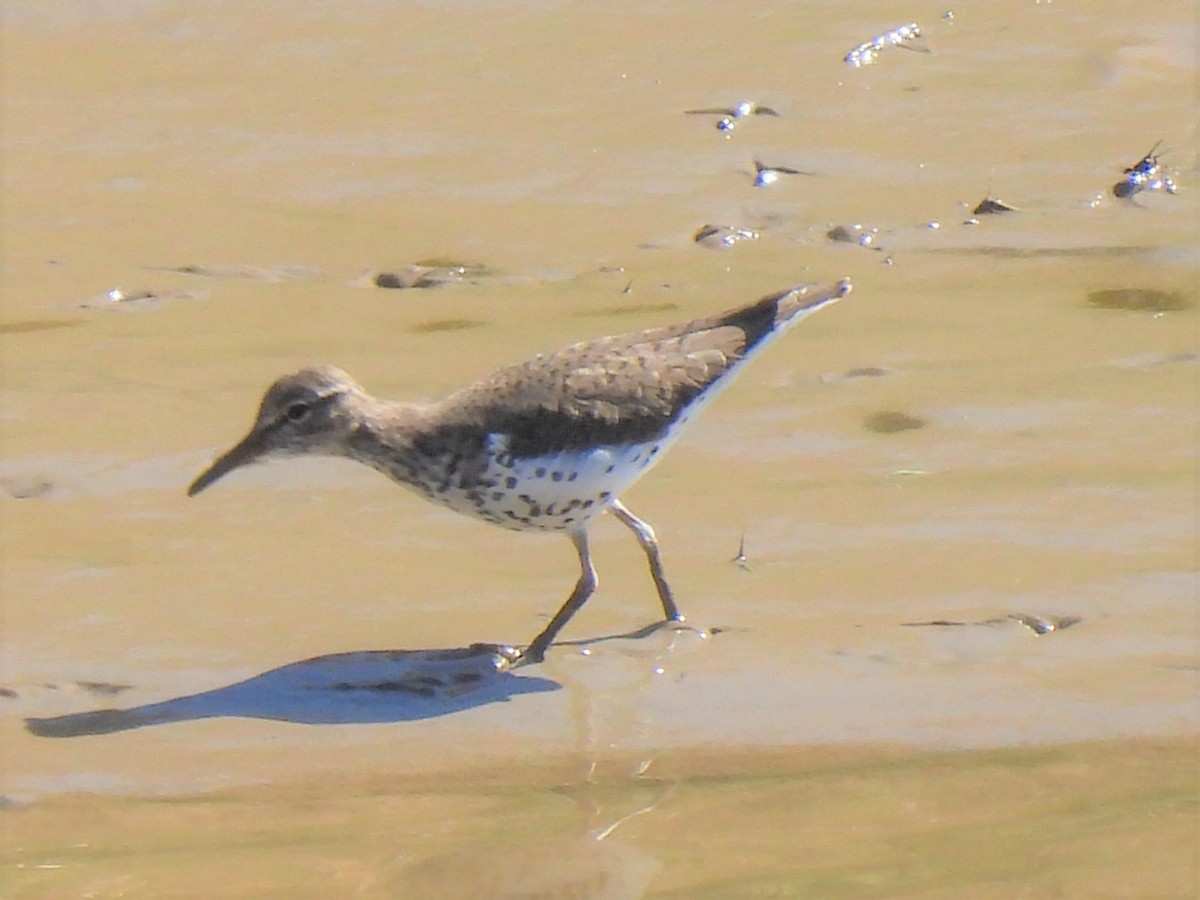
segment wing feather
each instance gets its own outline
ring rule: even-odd
[[[746,358],[762,340],[795,317],[839,298],[850,289],[845,284],[815,293],[794,289],[766,297],[750,305],[685,323],[578,343],[500,370],[486,378],[445,398],[436,406],[443,433],[438,439],[482,441],[492,432],[509,436],[509,451],[518,458],[631,441],[650,441],[661,435],[697,395],[714,384]]]

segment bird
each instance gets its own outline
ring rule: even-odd
[[[632,531],[646,557],[665,617],[658,625],[685,622],[665,575],[655,531],[621,502],[620,495],[657,462],[685,428],[751,359],[797,322],[851,293],[849,278],[829,287],[802,284],[731,310],[681,323],[580,342],[505,368],[431,403],[391,402],[372,397],[349,374],[331,365],[312,366],[279,378],[267,389],[252,427],[242,440],[217,458],[188,486],[187,495],[195,496],[238,467],[269,458],[308,455],[343,457],[368,465],[437,504],[476,519],[516,531],[562,532],[570,539],[578,556],[580,575],[568,599],[520,654],[522,664],[542,662],[557,635],[594,592],[598,583],[588,544],[589,526],[606,511]]]

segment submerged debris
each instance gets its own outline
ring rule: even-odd
[[[153,292],[144,290],[134,291],[127,291],[118,288],[108,291],[104,296],[104,300],[114,304],[135,302],[139,301],[156,299],[157,295]]]
[[[892,410],[882,410],[865,416],[863,420],[864,427],[869,431],[880,434],[890,434],[919,429],[925,427],[926,421],[903,412]]]
[[[1008,624],[1015,621],[1028,628],[1038,635],[1044,635],[1068,628],[1083,621],[1081,617],[1073,616],[1060,617],[1052,616],[1045,617],[1017,613],[972,622],[941,619],[926,621],[900,623],[902,627],[959,627],[982,626],[992,627]]]
[[[101,309],[131,311],[145,311],[157,308],[167,301],[196,299],[199,295],[193,292],[183,291],[126,290],[121,288],[114,288],[103,293],[80,301],[79,306],[86,309]]]
[[[32,478],[0,478],[0,489],[10,497],[14,499],[31,499],[50,495],[54,490],[54,484],[49,481],[34,477]]]
[[[725,249],[743,241],[756,240],[760,237],[759,232],[750,229],[726,225],[705,224],[693,236],[693,241],[709,248]]]
[[[367,270],[354,281],[355,286],[370,286],[388,289],[421,289],[441,286],[456,280],[451,273],[414,265],[409,265],[396,270]]]
[[[772,108],[759,105],[752,101],[742,101],[730,107],[718,107],[702,108],[685,110],[685,115],[715,115],[719,116],[715,126],[718,130],[727,132],[733,130],[737,120],[754,115],[763,115],[777,118],[780,114]]]
[[[857,222],[848,226],[838,225],[831,228],[826,232],[826,238],[835,242],[850,243],[865,247],[878,248],[874,247],[875,241],[878,234],[878,228],[868,228]]]
[[[820,380],[824,383],[833,383],[863,379],[888,377],[897,374],[897,370],[879,366],[865,366],[852,368],[839,372],[826,373],[820,376]]]
[[[779,176],[783,174],[792,175],[813,175],[814,173],[808,172],[785,166],[769,166],[755,160],[754,164],[755,170],[754,187],[764,187],[774,183],[779,180]]]
[[[856,46],[845,56],[844,61],[853,67],[863,67],[874,63],[879,52],[889,46],[896,46],[929,54],[929,49],[925,47],[913,46],[912,42],[921,37],[921,31],[917,23],[913,22],[895,28]]]
[[[1001,200],[991,197],[990,193],[984,200],[980,201],[972,211],[973,215],[999,214],[1005,212],[1018,211],[1018,208],[1010,205]]]
[[[739,546],[736,555],[730,559],[730,563],[734,564],[745,571],[749,571],[749,561],[745,551],[746,549],[745,534],[744,531],[741,535]]]
[[[323,273],[319,268],[297,265],[262,266],[246,264],[227,264],[209,265],[190,264],[179,266],[151,266],[146,268],[155,271],[163,271],[215,279],[248,279],[274,283],[286,280],[302,279],[316,277]]]
[[[132,685],[121,683],[84,681],[77,681],[73,684],[80,690],[86,693],[98,696],[114,696],[132,689]]]
[[[1007,618],[1017,621],[1031,630],[1038,635],[1043,635],[1067,628],[1082,621],[1080,617],[1043,617],[1025,614],[1010,614]]]
[[[354,286],[393,289],[428,289],[480,278],[490,274],[484,265],[465,263],[452,260],[433,259],[421,261],[392,270],[368,269],[351,282]]]
[[[1164,174],[1164,169],[1156,152],[1162,142],[1158,141],[1135,165],[1123,169],[1125,178],[1113,185],[1112,192],[1116,197],[1124,199],[1131,198],[1143,191],[1164,191],[1170,194],[1177,194],[1177,186],[1172,176]]]
[[[413,334],[425,334],[464,330],[481,327],[488,323],[482,320],[459,318],[439,319],[419,323],[407,329]]]
[[[1194,304],[1180,292],[1148,288],[1120,288],[1091,291],[1087,295],[1088,305],[1102,309],[1117,309],[1152,313],[1175,312],[1187,309]]]

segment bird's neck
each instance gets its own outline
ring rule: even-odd
[[[401,483],[410,485],[420,482],[421,455],[416,446],[427,427],[428,412],[425,406],[416,404],[383,402],[370,398],[359,406],[344,444],[344,455],[378,470]]]

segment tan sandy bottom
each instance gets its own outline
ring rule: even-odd
[[[297,6],[170,0],[7,0],[4,13],[0,467],[0,796],[4,896],[1073,897],[1193,896],[1196,880],[1197,566],[1198,261],[1194,5],[1001,1],[953,10],[856,4],[348,2]],[[846,275],[855,292],[769,348],[622,500],[657,529],[671,582],[694,630],[621,638],[659,613],[641,553],[625,528],[601,519],[591,535],[601,586],[541,666],[424,684],[401,664],[433,650],[529,641],[567,595],[578,571],[566,539],[512,534],[441,511],[349,462],[295,461],[241,470],[192,500],[185,486],[249,425],[262,390],[305,363],[336,363],[382,398],[431,398],[546,348],[714,312],[802,281],[832,282]],[[1158,140],[1179,189],[1117,200],[1110,188]],[[917,17],[927,52],[890,48],[864,70],[841,62],[852,46]],[[778,109],[724,131],[684,110],[744,100]],[[708,224],[756,234],[723,251],[692,240]],[[811,172],[753,188],[754,161]],[[1018,209],[966,221],[987,194]]]
[[[748,897],[1186,897],[1195,876],[1195,741],[1108,742],[1041,748],[930,754],[886,748],[759,750],[613,757],[584,772],[576,761],[552,757],[491,770],[463,769],[450,778],[339,772],[282,786],[226,790],[189,798],[145,799],[61,798],[5,814],[14,842],[3,852],[8,897],[141,896]]]

